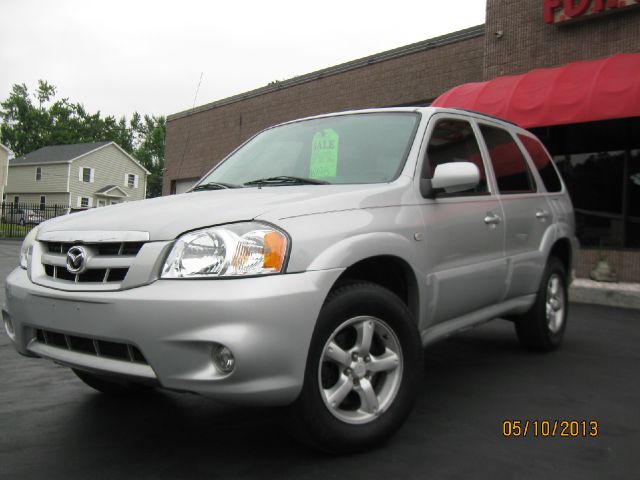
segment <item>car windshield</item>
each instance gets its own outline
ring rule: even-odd
[[[404,164],[419,122],[419,115],[411,112],[384,112],[341,115],[301,121],[269,129],[259,134],[235,152],[200,181],[196,189],[206,189],[205,185],[212,184],[212,189],[227,185],[240,186],[258,186],[267,185],[385,183],[396,178]]]

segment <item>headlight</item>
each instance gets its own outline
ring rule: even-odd
[[[23,241],[20,251],[20,268],[28,269],[31,259],[32,252],[36,237],[36,235],[39,227],[35,227],[27,234]]]
[[[209,228],[188,233],[178,238],[163,267],[161,278],[202,278],[247,276],[279,273],[283,270],[289,242],[285,233],[269,225],[251,222]]]

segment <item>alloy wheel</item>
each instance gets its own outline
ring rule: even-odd
[[[548,328],[552,333],[556,333],[561,329],[564,322],[565,312],[565,298],[563,282],[558,274],[554,274],[549,277],[547,288],[547,292],[545,309]]]
[[[373,316],[358,316],[343,322],[330,336],[323,349],[318,370],[318,380],[323,401],[331,413],[340,420],[352,424],[363,424],[375,420],[391,406],[398,392],[401,383],[403,371],[403,359],[401,347],[397,337],[385,322]]]

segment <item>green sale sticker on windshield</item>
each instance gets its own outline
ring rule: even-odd
[[[310,164],[310,178],[317,178],[336,177],[338,157],[339,136],[334,130],[329,128],[315,134],[312,141],[312,150]]]

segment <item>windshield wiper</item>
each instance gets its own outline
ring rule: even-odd
[[[276,177],[271,177],[253,180],[244,183],[245,186],[258,185],[267,185],[274,184],[272,185],[283,184],[314,184],[312,185],[330,184],[330,182],[314,179],[301,177],[291,176],[274,176]]]
[[[192,189],[192,191],[209,190],[227,189],[234,188],[240,188],[242,186],[228,183],[216,182],[209,182],[197,186]]]

